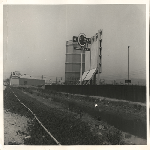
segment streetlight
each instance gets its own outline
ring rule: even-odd
[[[131,46],[128,46],[128,86],[129,84],[129,47]]]

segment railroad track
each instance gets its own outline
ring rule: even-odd
[[[24,106],[34,117],[33,119],[36,119],[39,124],[45,131],[54,141],[57,145],[61,145],[59,141],[58,143],[58,140],[52,135],[50,131],[48,131],[48,130],[42,123],[38,118],[36,115],[37,114],[33,114],[35,113],[22,102],[21,101],[9,86],[11,92],[12,92],[20,104]]]

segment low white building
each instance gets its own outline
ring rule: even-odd
[[[10,81],[10,85],[25,85],[40,86],[45,85],[45,80],[39,79],[37,79],[29,75],[23,74],[25,75],[20,75],[22,74],[18,71],[14,71],[16,72],[11,72]]]

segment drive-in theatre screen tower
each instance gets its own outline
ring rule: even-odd
[[[80,78],[76,84],[84,85],[93,84],[99,84],[100,78],[100,73],[102,73],[102,37],[103,31],[101,28],[95,35],[88,39],[84,33],[80,33],[79,36],[73,36],[73,40],[72,44],[74,48],[72,48],[76,51],[82,51],[80,52],[81,58],[80,63]],[[83,66],[84,61],[85,61],[85,65]],[[84,58],[86,60],[81,60]],[[85,56],[85,57],[82,56],[86,55]]]

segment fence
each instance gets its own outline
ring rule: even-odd
[[[146,101],[146,86],[126,85],[45,85],[45,89],[48,90],[53,90],[59,92],[65,92],[75,94],[89,95],[94,96],[100,96],[105,97],[118,99],[123,100],[127,100],[135,102],[141,102],[145,103]]]

